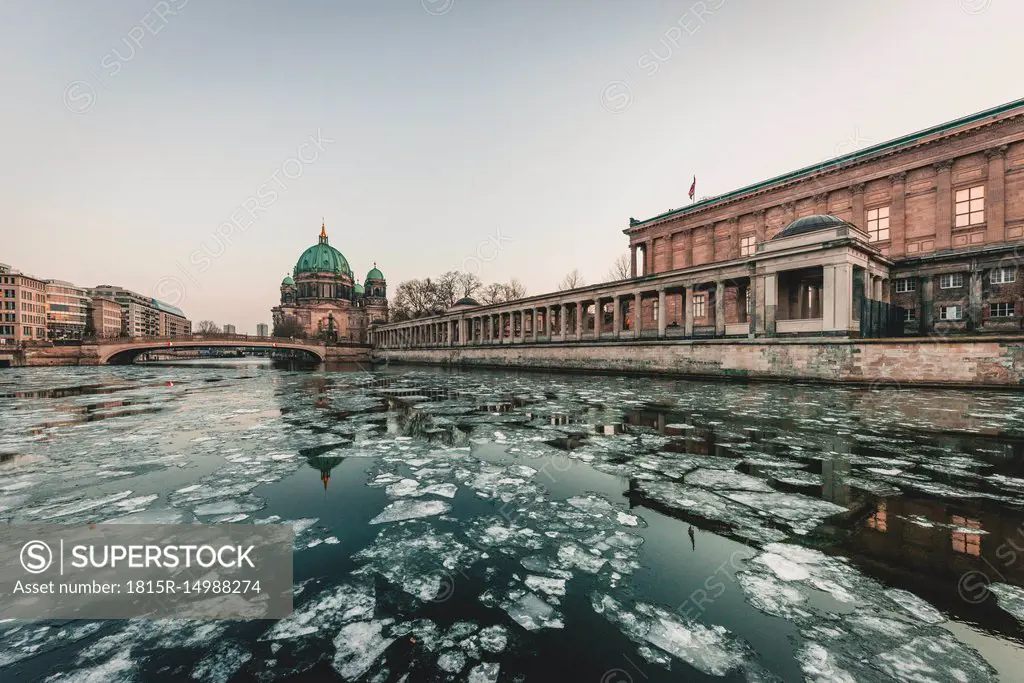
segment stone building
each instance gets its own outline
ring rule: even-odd
[[[867,236],[868,245],[892,265],[878,283],[860,278],[855,270],[850,285],[864,299],[878,298],[901,310],[903,333],[914,334],[1021,330],[1023,284],[1018,274],[1018,250],[1024,247],[1024,99],[858,151],[809,168],[799,170],[644,220],[631,220],[628,229],[634,278],[744,262],[758,255],[788,224],[811,215],[831,215],[850,223]],[[745,282],[728,281],[723,293],[727,322],[743,318]],[[694,296],[705,303],[694,311],[698,328],[708,320],[699,313],[713,309],[717,286],[710,282],[697,287]],[[677,324],[685,319],[686,301],[679,291],[668,296],[666,315]],[[818,276],[793,270],[782,271],[779,280]],[[649,305],[643,315],[652,323],[657,314]],[[813,319],[817,311],[802,311]]]
[[[256,326],[256,337],[266,337],[270,336],[270,332],[269,327],[266,323],[258,323]]]
[[[71,339],[81,339],[84,334],[88,317],[89,299],[85,289],[76,286],[71,283],[57,280],[45,280],[46,301],[47,335],[50,339],[66,340]]]
[[[285,277],[280,286],[280,304],[271,309],[275,328],[293,318],[307,337],[319,337],[331,341],[365,343],[370,325],[385,323],[388,317],[387,284],[383,274],[375,265],[367,274],[363,285],[357,282],[348,261],[342,253],[330,245],[325,225],[322,225],[318,242],[304,251],[298,259],[291,275]]]
[[[45,281],[22,273],[5,264],[0,264],[0,344],[9,344],[27,341],[40,341],[47,339],[47,326],[46,285]]]
[[[235,325],[231,324],[224,324],[222,328],[223,334],[228,335],[235,335],[237,332]]]

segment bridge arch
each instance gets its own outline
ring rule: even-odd
[[[137,357],[146,352],[189,349],[214,349],[219,348],[240,349],[292,350],[304,354],[317,363],[326,361],[326,347],[321,344],[299,340],[264,338],[256,339],[242,338],[222,339],[200,338],[179,338],[169,339],[123,339],[99,344],[97,350],[98,361],[100,365],[115,364],[129,364]]]

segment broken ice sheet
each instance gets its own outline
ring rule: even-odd
[[[393,622],[392,618],[378,621],[360,621],[347,624],[341,628],[334,640],[335,653],[332,666],[347,680],[355,680],[364,675],[395,639],[382,635],[383,628]]]
[[[514,591],[501,605],[513,620],[525,629],[531,631],[545,628],[562,629],[564,625],[560,613],[549,604],[532,592],[528,591]]]
[[[999,607],[1014,616],[1024,625],[1024,588],[1003,583],[993,583],[988,586],[988,590],[996,596]]]
[[[608,595],[594,594],[591,598],[593,608],[618,627],[628,638],[641,645],[651,645],[687,663],[705,674],[721,677],[744,664],[752,652],[748,645],[719,625],[710,626],[691,620],[686,617],[643,602],[636,602],[631,609]]]
[[[373,618],[376,607],[375,589],[370,581],[345,583],[308,597],[302,604],[296,607],[291,615],[278,621],[258,639],[274,641],[291,639],[309,635],[322,635],[333,632],[339,625],[357,620]]]
[[[402,499],[386,506],[382,512],[369,521],[370,525],[382,524],[440,515],[446,513],[451,509],[451,505],[443,501],[435,500],[414,500]]]
[[[948,633],[940,632],[936,635],[918,637],[894,649],[879,654],[874,660],[874,665],[897,681],[926,681],[930,683],[986,683],[996,681],[995,671],[977,653],[963,645]]]

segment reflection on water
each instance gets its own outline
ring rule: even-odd
[[[215,663],[231,681],[295,680],[609,680],[608,672],[625,671],[632,680],[866,680],[909,680],[911,671],[961,672],[970,680],[1013,679],[1024,608],[1024,397],[1005,392],[877,392],[816,386],[746,385],[532,373],[417,371],[294,371],[240,361],[139,367],[18,370],[0,376],[0,523],[150,521],[211,523],[290,520],[298,526],[295,566],[298,611],[311,632],[281,637],[293,624],[222,623],[199,642],[175,625],[85,624],[32,636],[0,622],[0,679],[32,681],[70,670],[102,679],[108,670],[141,680],[202,679]],[[349,603],[331,602],[342,588]]]

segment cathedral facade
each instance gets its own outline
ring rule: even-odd
[[[388,322],[387,284],[383,274],[375,265],[368,273],[362,285],[357,281],[347,260],[342,253],[330,245],[325,225],[322,226],[318,242],[304,251],[298,259],[291,275],[285,277],[280,286],[280,304],[272,308],[275,336],[304,336],[308,338],[319,338],[329,342],[367,343],[369,326]]]

